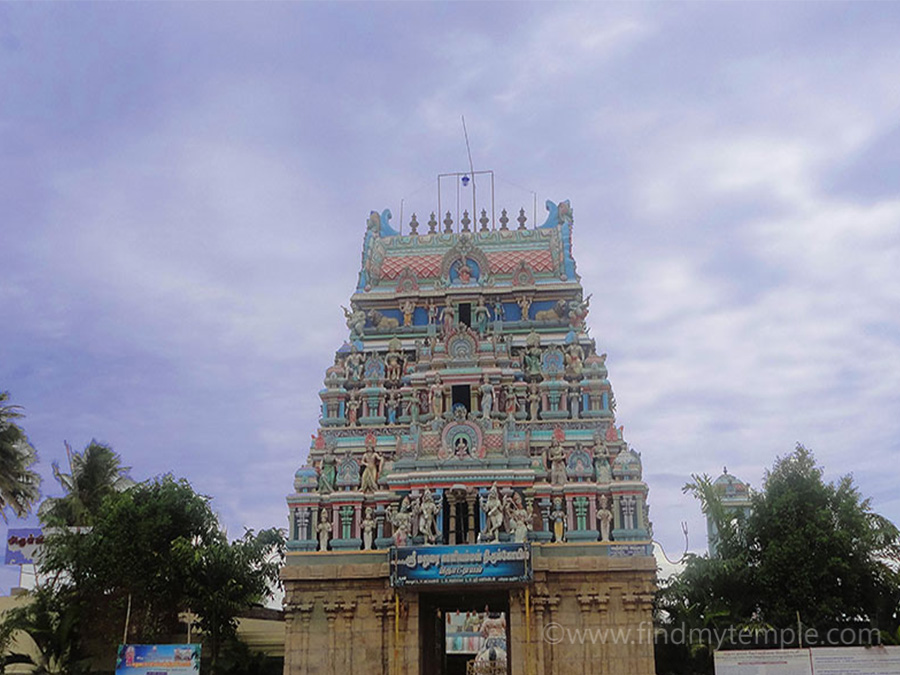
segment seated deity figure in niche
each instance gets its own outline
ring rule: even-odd
[[[547,458],[549,465],[551,477],[551,484],[557,486],[565,484],[567,480],[566,467],[566,458],[564,450],[561,446],[560,441],[554,438],[551,443]]]
[[[319,521],[317,525],[317,529],[319,541],[319,551],[327,551],[331,530],[331,525],[328,516],[328,512],[326,508],[321,508]]]
[[[456,440],[454,444],[454,449],[456,457],[460,459],[467,459],[471,457],[468,439],[464,436],[460,435]]]
[[[458,264],[457,273],[460,283],[464,284],[469,284],[472,279],[473,273],[471,268],[464,257],[461,257]]]
[[[336,470],[336,457],[329,449],[319,463],[318,470],[318,479],[317,490],[319,494],[329,494],[335,490]]]
[[[490,489],[486,498],[482,498],[482,505],[486,518],[486,531],[481,535],[480,539],[485,542],[491,542],[495,543],[499,542],[500,532],[503,525],[503,506],[496,483],[494,483]]]
[[[403,497],[399,511],[394,511],[393,505],[389,505],[386,510],[386,514],[393,529],[393,536],[394,544],[399,547],[406,546],[409,535],[411,531],[411,522],[412,515],[410,507],[410,501],[408,497]]]
[[[363,468],[360,487],[362,491],[368,493],[378,490],[378,476],[383,463],[383,458],[375,449],[374,442],[367,442],[365,451],[361,460]]]
[[[436,525],[436,519],[439,509],[429,488],[425,488],[417,503],[418,521],[418,528],[419,532],[424,538],[426,544],[434,544],[438,535]]]
[[[600,525],[600,540],[604,542],[610,541],[610,528],[613,515],[608,506],[608,499],[605,494],[600,496],[599,503],[599,507],[597,511],[597,518]]]
[[[479,298],[478,302],[472,312],[473,326],[480,336],[483,337],[487,331],[490,318],[488,308],[485,306],[483,298]]]
[[[366,507],[365,516],[362,522],[363,542],[363,550],[372,550],[374,534],[377,524],[374,515],[374,511],[372,507]]]

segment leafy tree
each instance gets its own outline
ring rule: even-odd
[[[764,491],[755,497],[749,525],[753,534],[750,550],[750,561],[754,570],[761,611],[770,624],[786,626],[796,622],[798,611],[803,624],[814,627],[827,628],[861,621],[874,626],[888,628],[884,621],[897,610],[898,576],[890,561],[900,561],[900,533],[890,521],[872,512],[870,500],[861,497],[850,476],[844,476],[836,484],[824,482],[822,469],[816,465],[813,454],[799,444],[793,454],[778,459],[771,471],[766,474]]]
[[[90,529],[59,528],[45,538],[41,570],[45,585],[36,596],[50,600],[48,613],[22,615],[14,627],[37,637],[51,632],[60,643],[69,645],[68,663],[90,655],[95,665],[110,671],[120,642],[151,643],[178,640],[181,634],[178,614],[189,609],[198,615],[214,669],[221,647],[234,639],[237,615],[268,596],[277,579],[284,538],[279,530],[266,530],[229,543],[210,506],[208,498],[197,494],[186,480],[165,475],[121,491],[108,489],[97,507],[90,509]],[[89,623],[90,629],[78,630]]]
[[[62,498],[47,498],[38,510],[43,524],[54,526],[87,526],[92,524],[95,517],[99,512],[104,499],[115,492],[122,491],[135,484],[128,475],[128,467],[121,466],[121,458],[108,446],[92,440],[82,453],[74,452],[66,445],[71,467],[71,474],[61,473],[58,462],[53,462],[53,472],[56,479],[66,492]]]
[[[237,616],[252,603],[259,603],[271,596],[271,590],[280,583],[279,572],[284,554],[284,535],[275,528],[256,533],[248,530],[242,538],[230,543],[223,535],[220,540],[202,548],[196,547],[186,540],[180,540],[175,547],[175,553],[189,573],[187,595],[191,610],[200,616],[200,627],[207,639],[211,660],[211,671],[216,674],[222,645],[236,638]]]
[[[0,514],[8,523],[7,508],[11,509],[16,517],[22,517],[28,513],[39,497],[40,476],[30,468],[37,460],[36,452],[23,430],[15,421],[23,417],[20,406],[7,404],[9,397],[8,392],[0,392]]]
[[[188,572],[173,553],[173,547],[183,540],[200,549],[213,544],[221,537],[216,518],[206,498],[196,494],[186,480],[177,480],[167,475],[138,485],[127,491],[107,494],[89,532],[60,531],[46,538],[41,572],[54,577],[58,586],[71,591],[92,618],[91,644],[85,646],[93,654],[112,654],[124,634],[128,641],[149,643],[162,640],[178,629],[178,612],[182,610],[188,583]]]
[[[714,521],[718,534],[716,557],[690,555],[682,572],[664,584],[657,598],[658,618],[665,635],[678,628],[696,637],[685,645],[657,644],[657,672],[712,673],[712,650],[718,646],[740,646],[775,647],[773,629],[798,628],[798,617],[803,630],[814,629],[821,640],[835,627],[872,627],[882,630],[885,641],[898,634],[900,583],[896,564],[900,559],[900,534],[894,524],[872,512],[870,501],[862,498],[849,475],[835,483],[826,483],[812,453],[799,443],[794,452],[778,459],[766,475],[762,492],[752,495],[752,510],[748,519],[725,508],[707,476],[694,476],[684,489],[698,498],[704,512]]]

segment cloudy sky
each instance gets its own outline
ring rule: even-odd
[[[315,429],[322,376],[347,333],[341,311],[356,283],[366,216],[372,209],[426,215],[437,206],[436,175],[468,167],[460,117],[465,114],[475,168],[496,171],[496,206],[514,209],[570,198],[575,212],[575,254],[584,287],[594,294],[589,324],[608,365],[627,439],[643,454],[656,536],[674,558],[683,546],[680,521],[688,521],[694,550],[706,546],[698,505],[679,491],[692,472],[730,471],[759,486],[765,468],[800,441],[813,449],[831,479],[850,471],[877,511],[900,523],[900,194],[900,4],[834,3],[583,4],[541,3],[0,4],[0,386],[28,413],[23,425],[40,454],[45,495],[58,494],[49,462],[64,459],[64,439],[80,450],[94,437],[115,447],[138,480],[171,471],[210,496],[231,534],[286,523],[285,497]],[[17,579],[9,568],[0,578],[4,590]]]

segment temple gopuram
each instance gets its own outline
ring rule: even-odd
[[[651,609],[656,577],[641,456],[628,445],[616,418],[616,403],[602,351],[586,326],[590,308],[602,308],[604,299],[584,294],[573,256],[573,212],[568,201],[547,203],[547,222],[530,228],[523,209],[512,223],[504,209],[496,222],[483,210],[475,223],[465,210],[456,223],[451,214],[420,224],[414,214],[405,235],[392,228],[390,211],[371,213],[366,226],[358,284],[344,312],[349,335],[325,373],[318,430],[288,498],[290,530],[285,568],[286,674],[404,675],[613,673],[647,675],[654,672]]]

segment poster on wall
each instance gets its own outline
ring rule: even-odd
[[[818,648],[812,649],[813,668],[815,675],[846,675],[850,672],[854,675],[895,675],[900,672],[900,646],[873,646],[871,647],[848,647]]]
[[[812,675],[812,669],[809,649],[784,649],[777,650],[715,651],[714,658],[716,675]]]
[[[115,675],[199,675],[200,669],[201,644],[151,645],[142,645],[130,644],[119,646],[116,665]]]

